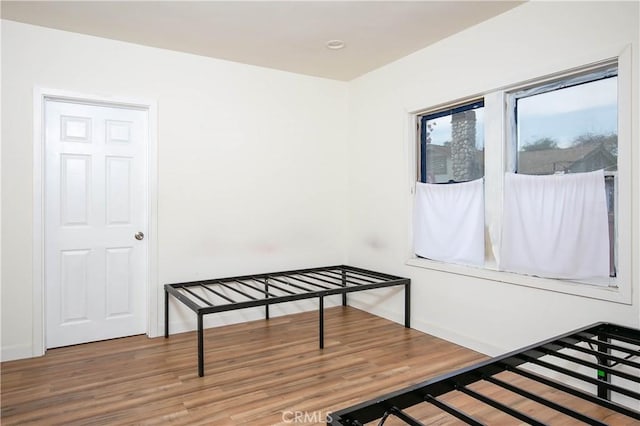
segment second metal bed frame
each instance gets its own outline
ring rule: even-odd
[[[406,411],[412,407],[427,409],[432,406],[470,425],[483,425],[468,410],[474,405],[467,405],[465,410],[445,399],[445,395],[451,396],[456,392],[465,394],[474,399],[476,403],[499,411],[528,424],[541,425],[545,423],[535,418],[536,412],[525,412],[514,405],[506,405],[495,398],[470,388],[472,384],[484,381],[531,401],[588,424],[595,425],[606,425],[604,421],[593,418],[576,408],[571,408],[497,377],[499,373],[508,372],[576,397],[585,404],[603,407],[628,417],[629,423],[640,420],[640,411],[612,400],[612,394],[624,395],[636,407],[640,406],[640,393],[632,389],[638,389],[640,382],[640,363],[635,359],[640,357],[640,330],[608,323],[597,323],[480,363],[333,413],[328,416],[327,424],[334,426],[360,426],[379,419],[378,425],[383,425],[387,418],[394,417],[412,426],[424,425]],[[535,366],[554,373],[563,375],[580,384],[580,388],[568,385],[549,375],[532,371],[528,366]],[[570,362],[570,366],[561,366],[557,361]],[[592,386],[595,392],[589,392],[581,389]],[[620,371],[622,366],[628,371]],[[578,370],[588,370],[590,374]],[[417,407],[423,403],[428,406]]]
[[[207,314],[261,306],[265,306],[265,317],[269,320],[269,305],[274,304],[312,298],[319,298],[319,348],[324,348],[324,297],[333,295],[342,294],[342,305],[346,306],[348,293],[380,288],[403,285],[405,300],[404,325],[410,329],[410,279],[343,265],[335,266],[242,276],[165,285],[165,338],[169,338],[169,294],[197,313],[198,347],[198,374],[201,378],[204,374],[204,353],[203,316]]]

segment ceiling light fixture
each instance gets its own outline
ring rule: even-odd
[[[326,46],[328,48],[333,50],[337,50],[341,49],[345,47],[345,42],[342,40],[334,39],[336,40],[331,40],[327,41]]]

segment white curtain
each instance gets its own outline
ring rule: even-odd
[[[482,265],[484,261],[484,201],[483,180],[479,179],[469,182],[445,184],[436,184],[416,183],[414,215],[414,252],[419,256],[435,260],[475,265]]]
[[[538,176],[509,173],[505,174],[504,202],[500,268],[504,270],[551,278],[577,279],[595,277],[607,277],[609,273],[609,239],[604,174],[602,170],[588,173]]]

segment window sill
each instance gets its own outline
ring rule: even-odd
[[[484,268],[442,262],[419,258],[411,258],[406,261],[407,266],[416,267],[443,272],[515,285],[539,289],[554,292],[624,304],[631,304],[630,296],[621,291],[619,287],[615,286],[616,279],[612,277],[612,286],[602,286],[576,281],[551,279],[500,271]]]

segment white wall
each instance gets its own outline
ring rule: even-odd
[[[610,321],[636,326],[640,324],[640,292],[638,266],[639,185],[638,126],[638,36],[638,2],[531,2],[510,11],[352,81],[350,85],[349,170],[349,263],[410,277],[413,283],[412,325],[416,328],[491,354],[522,346],[546,337],[597,321]],[[633,65],[632,190],[630,194],[632,206],[632,226],[621,229],[621,233],[632,233],[632,273],[623,284],[632,287],[632,304],[613,303],[499,282],[500,274],[497,279],[478,278],[405,265],[409,257],[410,237],[409,233],[411,173],[410,151],[415,149],[415,141],[407,123],[411,112],[483,93],[607,58],[607,52],[620,52],[631,43]],[[360,306],[397,321],[402,319],[403,300],[401,292],[381,292],[379,296],[357,295]]]
[[[16,23],[2,20],[2,360],[30,356],[34,345],[32,334],[33,184],[33,92],[38,87],[114,97],[136,98],[158,102],[158,282],[152,284],[161,295],[161,284],[203,278],[343,263],[346,258],[346,187],[347,83],[304,76]],[[230,322],[260,317],[257,311],[243,311],[218,317],[209,324]],[[194,314],[183,311],[173,315],[173,331],[183,330],[193,325]],[[287,304],[272,308],[274,314],[316,306],[312,303],[305,305]]]

